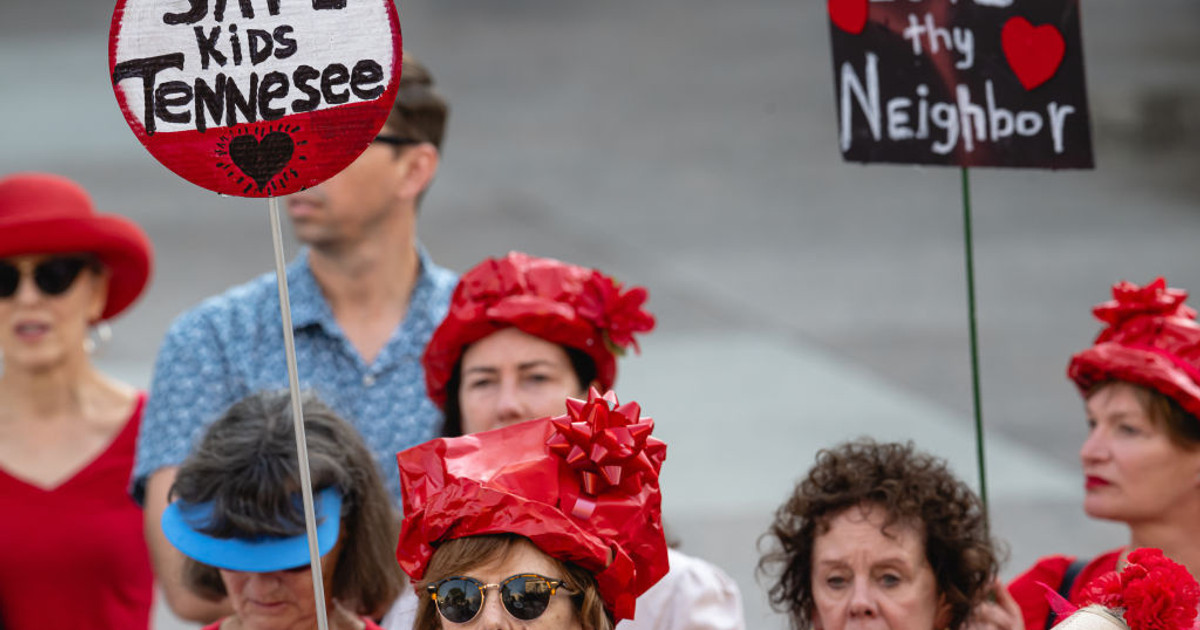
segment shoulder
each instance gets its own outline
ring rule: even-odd
[[[715,588],[722,590],[737,591],[737,586],[729,576],[720,568],[700,558],[694,557],[674,549],[668,549],[668,556],[670,569],[668,573],[672,580],[681,586],[688,586]]]
[[[220,294],[209,297],[176,317],[168,331],[168,338],[184,338],[199,334],[209,335],[243,327],[261,318],[264,313],[275,313],[279,309],[274,273],[265,273],[247,282],[230,288]]]
[[[432,288],[436,301],[448,303],[451,296],[459,280],[458,274],[433,262],[431,258],[427,256],[422,258],[422,273],[428,280]]]
[[[1101,576],[1116,570],[1118,561],[1124,549],[1123,547],[1108,551],[1093,558],[1081,569],[1071,591],[1071,601],[1091,582]]]
[[[722,570],[709,562],[672,549],[668,553],[670,570],[662,580],[638,598],[635,619],[631,622],[622,622],[622,630],[634,630],[640,628],[703,628],[715,630],[742,630],[745,625],[740,592],[735,582]]]
[[[1043,584],[1052,589],[1058,589],[1068,568],[1075,558],[1067,555],[1054,555],[1041,558],[1031,567],[1012,581],[1008,587],[1009,592],[1021,609],[1026,630],[1040,630],[1044,627],[1046,618],[1050,613],[1050,607],[1045,595],[1046,591]]]

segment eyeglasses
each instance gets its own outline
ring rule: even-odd
[[[486,584],[474,578],[462,576],[447,577],[425,587],[443,617],[453,623],[465,623],[476,617],[484,606],[486,589],[498,588],[502,603],[507,612],[517,619],[526,621],[538,618],[544,613],[550,601],[560,587],[566,593],[571,594],[570,590],[562,586],[564,582],[536,574],[529,573],[514,575],[497,584]]]
[[[422,141],[417,139],[392,135],[381,134],[374,137],[373,142],[378,142],[390,145],[394,147],[399,147],[413,145],[422,143]]]
[[[45,296],[57,296],[66,292],[73,284],[84,267],[95,267],[96,263],[84,257],[57,257],[45,260],[34,267],[32,275],[36,286]],[[8,261],[0,261],[0,298],[9,298],[15,294],[20,284],[22,273],[18,267]]]

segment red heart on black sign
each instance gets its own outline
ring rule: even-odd
[[[239,136],[230,141],[228,151],[231,161],[255,182],[261,191],[274,176],[281,172],[291,159],[295,146],[291,137],[286,133],[279,131],[272,131],[264,136],[261,141],[250,135]]]
[[[863,31],[867,22],[868,10],[868,0],[828,0],[827,5],[831,20],[837,27],[846,32],[857,35]]]
[[[1031,90],[1053,77],[1062,61],[1065,53],[1065,43],[1061,34],[1054,26],[1048,24],[1035,27],[1025,17],[1013,17],[1006,22],[1001,32],[1001,41],[1004,54],[1010,66],[1019,80],[1026,90]]]

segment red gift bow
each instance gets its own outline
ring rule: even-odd
[[[590,388],[587,401],[567,399],[567,416],[556,418],[550,421],[555,431],[547,440],[548,451],[559,456],[578,474],[582,491],[589,499],[582,510],[589,512],[588,506],[602,494],[613,492],[631,496],[641,491],[643,473],[657,473],[665,456],[665,446],[661,441],[648,439],[653,429],[653,419],[640,417],[640,407],[636,402],[619,406],[615,393],[610,391],[602,396],[595,388]]]
[[[1110,325],[1110,329],[1117,329],[1133,318],[1145,315],[1174,316],[1195,319],[1197,312],[1184,304],[1188,294],[1185,290],[1167,287],[1164,279],[1160,277],[1142,288],[1125,280],[1113,286],[1112,290],[1114,299],[1097,305],[1093,310],[1093,315]]]

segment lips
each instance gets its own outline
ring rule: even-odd
[[[311,214],[317,211],[321,206],[321,201],[316,195],[301,193],[290,195],[287,199],[287,207],[289,214],[294,217]]]
[[[1090,475],[1086,477],[1085,488],[1089,490],[1105,487],[1112,485],[1111,482],[1099,476]]]
[[[19,322],[14,327],[15,336],[19,339],[26,341],[34,341],[40,339],[50,331],[50,325],[40,322]]]

